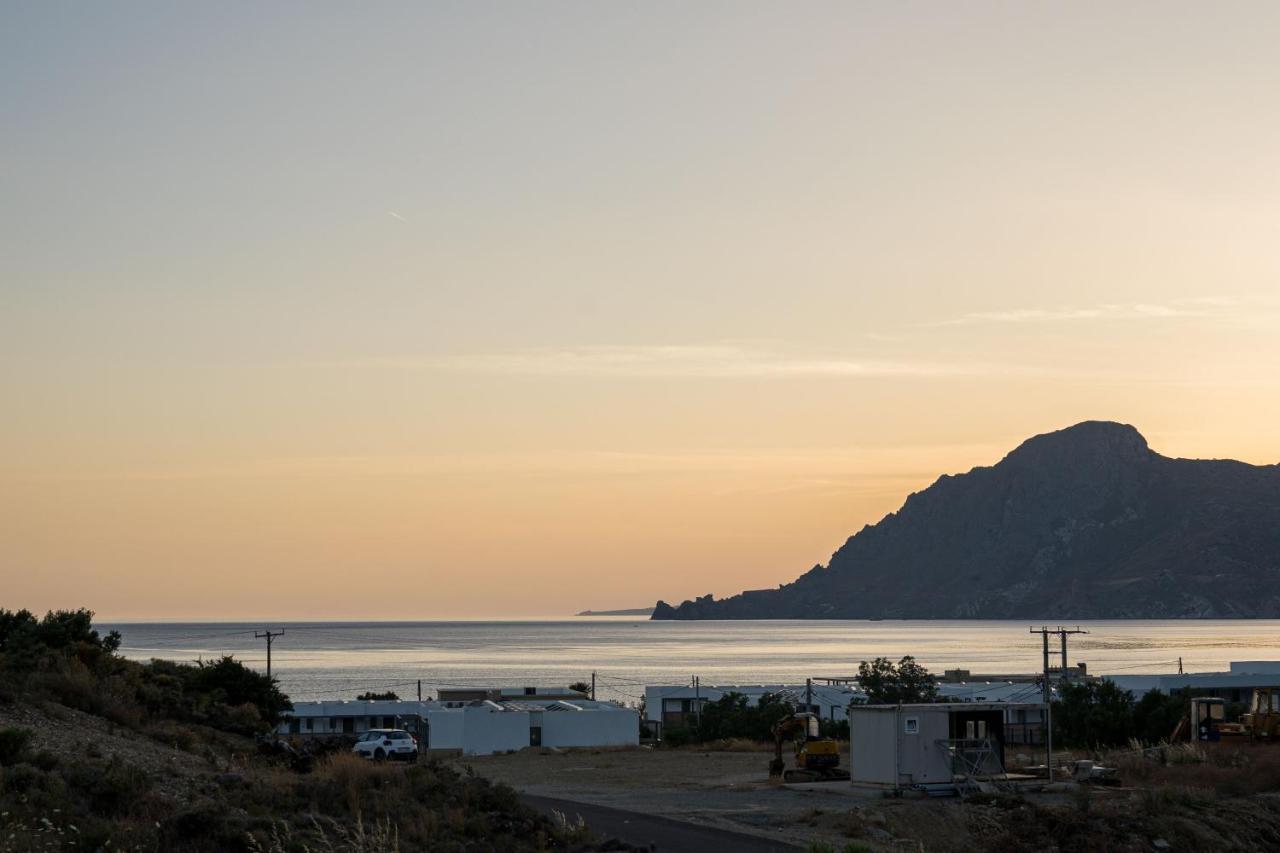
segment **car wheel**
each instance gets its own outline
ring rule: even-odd
[[[375,761],[381,761],[385,760],[386,756],[386,752],[383,748],[379,747],[375,751],[373,756]]]

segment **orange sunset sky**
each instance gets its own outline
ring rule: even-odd
[[[918,3],[142,4],[6,3],[0,11],[0,392],[0,607],[93,607],[103,619],[479,618],[629,607],[787,582],[941,474],[993,463],[1024,438],[1090,418],[1131,422],[1163,454],[1280,463],[1280,5],[1272,3]]]

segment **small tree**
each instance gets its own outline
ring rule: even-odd
[[[357,696],[357,701],[377,701],[384,700],[395,701],[401,699],[396,692],[388,690],[389,691],[381,692],[368,691]]]
[[[911,656],[905,656],[896,664],[880,656],[870,663],[863,661],[859,664],[858,676],[859,684],[867,695],[867,701],[871,704],[924,703],[937,701],[938,689],[932,674]]]
[[[1096,682],[1063,685],[1060,691],[1060,700],[1053,704],[1053,722],[1056,735],[1062,745],[1070,747],[1102,747],[1117,746],[1128,742],[1135,734],[1133,695],[1108,680]]]
[[[569,690],[586,695],[590,695],[591,687],[589,683],[585,681],[579,681],[569,685]]]

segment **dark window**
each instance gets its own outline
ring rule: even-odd
[[[536,687],[524,687],[524,695],[536,695]]]
[[[314,722],[313,718],[307,718],[305,722],[306,722],[305,728],[309,732],[313,731],[314,726]]]
[[[295,734],[300,733],[300,720],[296,718],[292,718],[289,723],[289,729],[290,733]]]
[[[354,733],[355,723],[355,717],[346,717],[342,719],[342,731],[347,734]]]
[[[530,726],[530,746],[541,746],[542,740],[542,730],[541,726]]]
[[[394,727],[395,723],[395,718],[392,716],[384,716],[383,719],[382,727],[386,728],[390,728]]]

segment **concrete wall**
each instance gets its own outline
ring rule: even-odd
[[[429,729],[428,743],[422,746],[424,750],[447,749],[456,749],[460,750],[464,748],[464,714],[459,710],[438,710],[427,713]]]
[[[632,746],[637,746],[639,741],[639,716],[637,711],[626,709],[613,711],[548,711],[541,713],[542,745],[549,747]]]
[[[530,746],[530,713],[525,711],[501,710],[489,705],[466,707],[460,711],[464,717],[463,752],[469,755],[485,755],[522,749]]]

